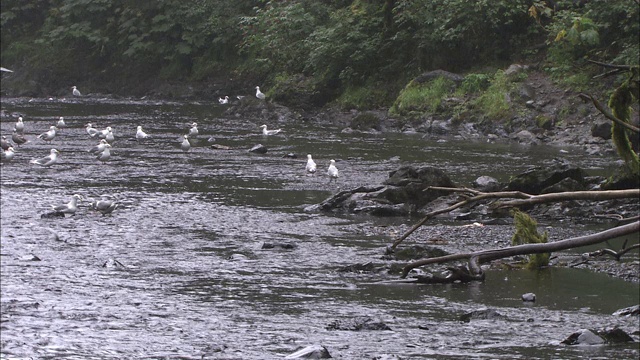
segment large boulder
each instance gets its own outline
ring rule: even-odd
[[[415,168],[411,166],[406,166],[393,171],[383,185],[376,185],[362,186],[355,189],[342,191],[319,204],[308,207],[306,211],[334,211],[348,213],[364,213],[376,216],[406,216],[417,212],[417,210],[439,197],[448,193],[440,191],[425,191],[429,186],[448,187],[456,186],[442,170],[431,167]]]
[[[571,188],[571,190],[576,189],[583,188],[587,185],[585,180],[586,174],[582,169],[566,163],[560,163],[545,167],[535,167],[513,177],[507,186],[507,190],[512,191],[521,191],[530,194],[539,194],[543,192],[551,192],[564,190],[564,186],[553,187],[555,185],[561,183]],[[571,179],[572,181],[564,179]]]

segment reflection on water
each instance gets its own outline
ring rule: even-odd
[[[303,212],[304,206],[320,202],[337,190],[379,183],[402,164],[441,166],[457,182],[466,186],[479,175],[490,175],[502,180],[527,166],[548,164],[555,157],[567,157],[595,172],[606,172],[612,160],[560,154],[559,149],[544,147],[528,149],[514,145],[452,140],[434,143],[415,135],[342,134],[340,130],[308,123],[267,125],[284,128],[282,136],[262,137],[258,120],[223,116],[223,108],[217,104],[112,100],[37,101],[3,100],[2,111],[24,113],[28,136],[33,139],[61,115],[68,125],[50,146],[37,140],[20,147],[15,162],[1,165],[1,256],[2,356],[8,358],[159,358],[278,359],[306,345],[323,343],[337,359],[369,359],[389,353],[406,358],[565,358],[586,357],[637,358],[637,344],[593,349],[569,348],[558,343],[578,328],[616,326],[632,332],[638,328],[637,319],[620,319],[609,316],[614,310],[639,303],[637,286],[601,275],[572,269],[490,272],[484,284],[424,286],[379,282],[397,277],[382,273],[337,273],[341,266],[372,261],[381,265],[382,249],[392,241],[388,235],[365,235],[359,230],[386,222],[365,217],[339,217]],[[84,202],[75,216],[62,219],[40,219],[52,204],[64,202],[75,192],[92,199],[110,193],[124,205],[108,217],[90,211]],[[117,138],[110,163],[102,164],[86,151],[98,142],[87,137],[83,127],[88,121],[98,128],[113,126]],[[364,315],[385,322],[393,330],[361,332],[330,331],[325,328],[332,320]],[[460,314],[490,306],[506,317],[497,321],[458,322]],[[47,169],[32,168],[27,161],[46,153],[53,145],[61,151],[61,164]],[[180,137],[195,120],[201,132],[200,141],[187,155],[179,149]],[[337,185],[330,184],[322,171],[333,157],[342,174]],[[313,177],[304,175],[305,154],[312,153],[321,171]],[[133,139],[138,124],[155,138],[140,144]],[[526,292],[535,292],[539,300],[532,306],[524,306],[519,297]],[[246,150],[260,142],[270,149],[266,155],[251,154]],[[2,117],[2,135],[10,134],[15,118]],[[210,136],[232,150],[212,150],[207,140]],[[125,266],[104,266],[110,258]],[[264,243],[289,246],[262,249]],[[299,155],[296,159],[282,157],[290,152]],[[42,261],[30,261],[32,253]]]

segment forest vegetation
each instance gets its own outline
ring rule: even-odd
[[[501,117],[504,106],[491,90],[505,87],[504,69],[511,63],[533,63],[557,81],[572,89],[593,88],[592,77],[604,70],[589,60],[615,64],[638,65],[640,20],[638,0],[533,1],[529,0],[371,0],[223,1],[201,0],[189,1],[167,0],[146,1],[114,0],[3,0],[1,4],[1,66],[20,72],[11,80],[11,94],[36,96],[67,94],[72,85],[98,93],[108,93],[126,96],[142,96],[159,84],[188,84],[200,90],[200,95],[217,99],[217,91],[237,92],[259,84],[269,98],[285,105],[306,109],[332,104],[347,109],[391,108],[402,114],[399,104],[411,109],[411,96],[418,98],[423,110],[436,110],[443,92],[450,91],[447,83],[441,83],[407,92],[404,99],[397,98],[416,76],[431,70],[440,69],[464,75],[464,81],[456,92],[479,94],[476,105]],[[602,83],[602,95],[609,95],[613,89]]]

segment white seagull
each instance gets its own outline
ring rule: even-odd
[[[305,168],[308,173],[312,173],[311,174],[316,172],[316,164],[312,158],[312,156],[313,155],[309,154],[307,156],[307,161],[306,166]]]
[[[6,151],[7,150],[11,147],[11,145],[6,138],[7,137],[3,135],[2,137],[1,135],[0,145],[1,149]]]
[[[197,137],[199,133],[198,129],[197,128],[197,122],[196,124],[195,122],[191,124],[191,128],[189,130],[188,136],[191,137]]]
[[[152,137],[146,133],[142,130],[142,126],[138,126],[137,128],[136,137],[137,141],[141,141],[147,139]]]
[[[218,100],[220,104],[228,104],[229,102],[229,98],[230,97],[226,96],[223,98],[219,98]]]
[[[74,194],[70,202],[66,204],[62,205],[58,205],[56,206],[52,205],[52,209],[56,212],[58,212],[68,214],[74,214],[77,210],[77,202],[83,200],[83,196],[76,194]]]
[[[106,138],[106,137],[111,130],[111,127],[109,126],[108,125],[105,129],[101,130],[98,131],[97,136],[102,139]]]
[[[91,123],[89,123],[85,125],[86,129],[86,132],[92,137],[99,135],[100,131],[99,129],[93,128]]]
[[[188,152],[190,150],[191,146],[191,145],[188,139],[188,135],[183,135],[184,138],[182,142],[181,143],[181,148],[184,152]]]
[[[335,166],[335,160],[331,159],[333,160],[330,160],[330,164],[327,171],[327,175],[330,177],[329,182],[331,182],[331,180],[335,180],[337,183],[337,178],[339,177],[339,173],[337,168]]]
[[[259,99],[265,99],[265,94],[261,92],[259,86],[257,86],[255,87],[256,91],[256,97]]]
[[[21,145],[29,141],[25,138],[25,136],[18,132],[14,129],[13,133],[12,134],[12,141],[17,145]]]
[[[82,96],[82,95],[79,90],[78,90],[76,86],[72,86],[72,92],[74,96]]]
[[[47,156],[39,159],[34,159],[29,162],[32,164],[34,164],[46,167],[48,167],[57,163],[58,159],[59,152],[55,149],[51,149],[50,153],[51,154]]]
[[[24,129],[24,125],[23,118],[19,116],[14,128],[17,132],[22,133],[23,133]]]
[[[98,145],[95,146],[89,150],[88,151],[88,152],[97,154],[102,152],[107,147],[105,146],[109,143],[104,139],[101,139]]]
[[[15,155],[15,151],[13,147],[9,147],[7,150],[3,150],[1,154],[1,157],[3,161],[11,161]]]
[[[64,122],[64,118],[61,116],[57,122],[56,127],[61,129],[62,128],[66,127],[66,123]]]
[[[103,163],[104,163],[109,160],[111,155],[110,152],[111,145],[107,143],[108,144],[105,144],[104,150],[97,155],[97,159]]]
[[[37,138],[39,138],[45,141],[51,142],[55,137],[56,135],[56,127],[51,125],[49,131],[46,132],[39,135]]]
[[[260,127],[262,130],[263,135],[275,135],[281,132],[283,130],[279,129],[273,130],[269,130],[267,129],[267,125],[261,125]]]
[[[102,213],[104,215],[110,214],[112,212],[117,208],[119,207],[119,203],[111,200],[106,199],[104,200],[98,200],[91,203],[91,208]]]

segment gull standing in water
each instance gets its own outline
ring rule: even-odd
[[[89,136],[94,137],[100,134],[100,130],[93,128],[91,123],[89,123],[85,125],[86,129],[86,133],[87,132]]]
[[[119,203],[115,201],[106,199],[102,200],[103,199],[92,202],[90,205],[92,209],[97,211],[105,215],[109,214],[119,207]]]
[[[0,142],[0,146],[2,149],[3,150],[8,150],[11,146],[11,145],[8,141],[4,135],[1,138]]]
[[[61,116],[57,122],[56,127],[60,129],[64,128],[65,126],[66,128],[66,123],[64,122],[64,118]]]
[[[335,160],[331,159],[330,162],[330,164],[327,171],[328,176],[330,177],[329,182],[330,184],[331,180],[335,180],[337,183],[337,178],[339,177],[339,173],[337,168],[335,166]]]
[[[74,215],[77,210],[77,203],[78,201],[82,201],[84,199],[81,195],[75,194],[72,197],[71,201],[67,204],[54,206],[52,204],[52,209],[56,212],[57,212]]]
[[[194,138],[198,136],[199,132],[197,128],[197,122],[196,124],[195,122],[191,124],[191,128],[189,130],[188,136],[190,137],[194,137]]]
[[[11,161],[15,155],[15,151],[13,147],[9,147],[8,149],[2,151],[1,156],[2,160],[5,161]]]
[[[13,133],[12,134],[12,141],[17,145],[21,145],[27,142],[28,141],[25,137],[25,136],[19,133],[14,129]]]
[[[23,118],[20,116],[17,121],[14,127],[15,131],[22,134],[24,131],[24,125]]]
[[[229,98],[230,97],[226,96],[223,98],[219,98],[219,103],[222,104],[228,104],[229,102]]]
[[[46,132],[39,135],[37,138],[39,138],[45,141],[51,142],[55,137],[56,135],[56,127],[51,125],[49,131]]]
[[[190,150],[191,146],[191,145],[188,139],[188,135],[183,135],[184,138],[182,142],[181,143],[181,148],[184,152],[188,152]]]
[[[105,140],[109,143],[111,144],[112,143],[115,141],[115,138],[111,127],[107,127],[107,132],[105,136]]]
[[[109,160],[111,155],[110,152],[111,145],[107,143],[107,145],[106,143],[104,149],[102,152],[98,153],[97,158],[100,161],[104,164],[105,162]]]
[[[152,137],[146,133],[142,130],[142,126],[138,126],[137,128],[136,137],[137,141],[142,141]]]
[[[260,127],[262,130],[263,135],[275,135],[281,132],[283,130],[279,129],[273,130],[269,130],[267,129],[267,125],[261,125]]]
[[[72,93],[74,96],[78,96],[78,97],[82,96],[82,95],[79,90],[78,90],[76,86],[72,86]]]
[[[39,159],[34,159],[29,162],[33,164],[39,165],[44,167],[48,167],[57,163],[58,162],[58,158],[59,152],[55,149],[51,149],[50,153],[51,154],[47,156]]]
[[[265,98],[265,94],[261,92],[259,86],[257,86],[255,87],[256,91],[256,98],[264,100]]]
[[[88,150],[88,152],[97,154],[102,152],[106,148],[107,142],[105,139],[101,139],[99,143],[99,144]]]
[[[313,155],[309,154],[307,156],[307,161],[305,169],[306,169],[307,173],[308,173],[312,174],[316,172],[316,164],[312,158],[312,156]]]

